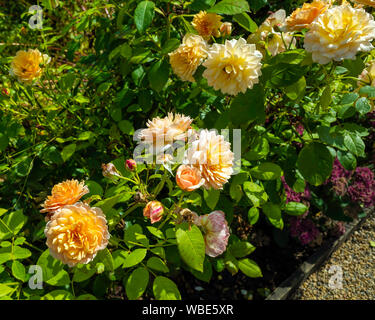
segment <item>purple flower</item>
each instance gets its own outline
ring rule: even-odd
[[[367,167],[357,167],[353,175],[351,184],[348,188],[348,192],[349,196],[353,202],[358,202],[363,203],[366,207],[370,207],[375,205],[375,182],[374,173]]]
[[[313,221],[309,219],[303,218],[292,217],[290,220],[290,233],[292,237],[296,238],[304,245],[308,244],[315,240],[320,234],[319,230],[315,225]]]

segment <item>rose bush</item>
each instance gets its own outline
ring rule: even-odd
[[[279,230],[289,231],[291,238],[303,245],[320,245],[325,228],[320,218],[335,223],[334,232],[343,233],[343,222],[365,216],[363,208],[375,205],[374,158],[374,108],[375,90],[373,76],[375,27],[373,1],[248,1],[244,0],[140,1],[72,1],[42,0],[43,24],[41,29],[29,27],[31,3],[9,3],[0,17],[4,30],[0,40],[1,78],[0,114],[0,299],[103,299],[120,290],[127,299],[182,299],[175,281],[182,272],[190,273],[199,280],[209,282],[214,273],[227,272],[233,275],[240,272],[251,278],[262,277],[261,262],[250,258],[255,248],[247,236],[239,238],[232,220],[241,216],[254,231],[261,220]],[[43,285],[33,289],[28,271],[31,265],[40,266]]]

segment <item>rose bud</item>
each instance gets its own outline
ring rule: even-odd
[[[136,169],[137,165],[135,161],[136,160],[131,159],[127,159],[129,160],[126,160],[125,165],[126,169],[130,171],[134,171]]]
[[[144,209],[143,208],[143,213],[144,217],[150,218],[152,224],[156,222],[160,221],[164,213],[164,209],[162,204],[158,201],[155,200],[148,202]]]
[[[176,175],[176,182],[177,184],[181,189],[185,191],[189,191],[189,192],[199,188],[200,187],[204,184],[205,180],[201,177],[201,173],[200,172],[197,168],[188,166],[186,165],[181,165],[178,169]]]
[[[232,24],[229,22],[225,22],[221,24],[220,31],[221,35],[224,37],[230,36],[232,32]]]
[[[116,176],[120,176],[120,174],[116,168],[112,163],[107,163],[109,164],[102,164],[102,173],[104,177],[113,178]]]
[[[9,91],[7,88],[3,88],[1,92],[2,92],[3,95],[7,95],[8,96],[10,92]]]

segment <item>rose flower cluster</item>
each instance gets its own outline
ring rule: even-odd
[[[168,153],[176,141],[183,141],[188,143],[183,156],[182,163],[178,167],[175,174],[176,183],[180,189],[186,192],[191,192],[202,187],[206,189],[222,189],[224,184],[228,182],[233,171],[234,155],[230,148],[230,143],[224,140],[224,136],[218,135],[215,131],[203,130],[196,132],[191,128],[192,118],[182,115],[169,113],[165,118],[156,117],[147,123],[147,128],[138,131],[138,139],[144,144],[148,145],[156,154],[156,159],[173,174],[170,167],[174,163],[172,154]],[[209,214],[198,216],[198,214],[187,209],[178,208],[177,214],[184,222],[189,215],[189,220],[202,229],[206,245],[206,254],[213,257],[222,254],[226,248],[229,236],[229,230],[225,215],[222,211],[215,211]],[[153,200],[146,203],[142,214],[153,223],[161,221],[166,211],[161,202]]]
[[[82,182],[75,180],[67,180],[54,186],[52,190],[52,194],[48,196],[43,205],[41,212],[47,213],[46,219],[47,223],[44,232],[47,239],[46,243],[53,257],[72,267],[79,263],[86,264],[94,259],[98,251],[106,248],[110,236],[108,231],[107,222],[105,216],[100,208],[92,207],[84,203],[79,201],[83,195],[89,193],[88,187]]]

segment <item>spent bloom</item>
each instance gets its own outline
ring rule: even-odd
[[[366,85],[375,86],[375,60],[374,60],[370,62],[358,77],[358,80],[357,85],[360,87]]]
[[[219,135],[214,131],[205,130],[200,130],[198,139],[192,142],[185,154],[184,164],[185,163],[197,168],[201,174],[202,177],[205,181],[203,186],[207,189],[211,188],[218,189],[222,189],[224,184],[228,182],[233,171],[233,167],[234,155],[230,148],[230,143],[225,140],[223,135]]]
[[[62,207],[68,205],[72,205],[79,201],[83,195],[89,193],[88,187],[83,183],[73,179],[71,180],[67,180],[56,185],[52,188],[52,192],[50,196],[48,196],[43,205],[41,212],[46,212],[51,213]]]
[[[179,140],[185,140],[188,136],[188,130],[193,120],[190,117],[179,114],[168,113],[168,116],[163,118],[157,117],[152,119],[147,122],[147,129],[141,130],[138,134],[138,138],[145,143],[155,146],[158,151],[166,149],[173,144],[174,141]]]
[[[16,77],[21,82],[28,84],[32,83],[33,80],[39,78],[42,72],[41,64],[47,64],[51,61],[47,54],[41,54],[38,49],[30,49],[27,51],[22,50],[17,52],[11,63],[10,74]]]
[[[267,48],[271,55],[274,56],[280,53],[285,51],[291,44],[295,45],[296,41],[291,33],[286,32],[280,33],[279,31],[281,30],[285,23],[286,14],[285,10],[281,9],[270,15],[259,27],[256,31],[248,37],[247,42],[256,44],[257,49],[265,56],[265,49]]]
[[[225,44],[213,44],[208,53],[208,57],[203,64],[207,69],[203,72],[203,77],[207,79],[207,83],[216,90],[221,90],[222,94],[236,95],[241,92],[245,93],[248,88],[251,89],[255,84],[259,82],[259,77],[261,74],[261,65],[262,54],[257,50],[255,44],[248,44],[243,38],[237,39],[225,40]]]
[[[46,226],[44,232],[47,239],[46,243],[49,248],[51,255],[55,258],[72,267],[79,263],[86,264],[93,260],[99,250],[103,249],[107,246],[109,237],[110,237],[105,216],[100,208],[91,207],[83,203],[77,203],[73,205],[67,205],[59,209],[55,212]]]
[[[114,164],[111,163],[105,164],[104,163],[101,165],[102,169],[102,173],[104,177],[112,178],[120,175]]]
[[[151,220],[151,222],[152,224],[157,222],[160,221],[164,213],[164,210],[163,205],[158,201],[154,200],[149,202],[148,202],[143,210],[143,213],[144,217],[152,219]]]
[[[205,181],[202,177],[200,172],[197,168],[185,165],[181,165],[178,169],[176,175],[176,182],[177,184],[182,190],[190,192],[199,188],[205,183]]]
[[[195,28],[199,35],[206,39],[210,38],[212,36],[218,37],[220,34],[219,30],[222,24],[221,21],[222,17],[214,13],[208,13],[204,11],[200,11],[198,14],[194,15],[194,17],[192,23],[193,27]]]
[[[191,34],[186,34],[183,39],[182,44],[173,52],[169,53],[170,61],[171,66],[173,71],[181,80],[186,81],[195,82],[194,75],[197,69],[202,63],[207,56],[207,44],[204,39],[200,36]]]
[[[291,31],[300,30],[304,28],[308,28],[313,21],[322,13],[326,11],[330,6],[330,2],[322,0],[315,0],[311,3],[304,3],[302,8],[298,8],[294,11],[292,13],[286,20],[286,28]]]
[[[321,64],[326,64],[332,61],[341,61],[345,59],[355,59],[357,52],[362,51],[367,52],[373,49],[372,41],[375,37],[375,22],[373,16],[368,13],[362,8],[353,8],[348,4],[344,4],[340,6],[334,6],[318,16],[310,26],[310,30],[306,33],[305,38],[304,46],[307,51],[312,53],[312,60]]]
[[[216,257],[222,254],[226,249],[228,243],[228,239],[230,235],[229,228],[227,222],[225,218],[225,213],[221,211],[214,211],[209,214],[199,216],[194,219],[194,223],[202,229],[205,243],[205,251],[208,256],[212,257]]]

